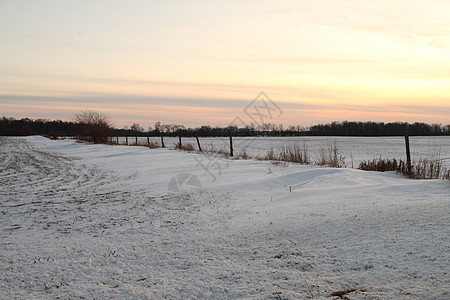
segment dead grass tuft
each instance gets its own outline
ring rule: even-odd
[[[176,145],[175,143],[175,148],[180,150],[189,151],[195,151],[195,148],[193,144],[189,143],[183,144],[180,146],[181,145],[177,143]]]
[[[381,172],[392,171],[403,174],[413,179],[450,179],[450,173],[445,167],[440,159],[421,159],[417,162],[412,162],[410,170],[408,167],[408,164],[402,160],[390,159],[384,159],[381,158],[370,161],[365,161],[361,162],[358,168],[362,170],[369,171],[377,171]]]
[[[336,141],[332,142],[334,143],[329,143],[327,148],[326,150],[322,149],[319,152],[319,157],[316,159],[315,164],[319,165],[324,166],[326,165],[331,167],[338,168],[345,167],[345,158],[339,154]]]
[[[244,151],[240,153],[237,157],[238,159],[242,159],[247,160],[251,158],[247,153],[245,150]]]
[[[150,149],[161,148],[160,144],[158,142],[154,142],[150,141],[151,142],[147,145]]]
[[[304,143],[302,148],[296,144],[286,145],[281,147],[281,149],[276,153],[273,148],[269,149],[265,156],[262,157],[258,157],[259,160],[280,161],[296,163],[303,164],[310,164],[310,160],[306,143]]]

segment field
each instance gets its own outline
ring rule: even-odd
[[[339,154],[342,157],[346,167],[352,167],[357,168],[361,161],[376,159],[381,157],[385,159],[406,159],[404,137],[234,137],[234,151],[237,155],[245,151],[249,156],[253,157],[264,156],[271,149],[277,150],[285,146],[289,147],[295,145],[307,149],[312,161],[318,159],[321,151],[328,151],[328,148],[336,144]],[[450,137],[446,136],[441,136],[437,137],[410,137],[411,151],[412,159],[418,161],[422,158],[433,159],[442,159],[443,164],[450,170]],[[217,150],[229,151],[229,139],[217,137],[215,138],[200,138],[201,145],[203,149],[208,149],[213,148]],[[165,146],[173,147],[178,142],[178,138],[170,137],[164,137]],[[183,138],[182,142],[191,144],[197,149],[197,143],[195,138]],[[143,144],[147,143],[146,137],[139,137],[138,142]],[[160,143],[160,137],[151,137],[150,141]],[[125,143],[125,138],[120,136],[119,143]],[[129,137],[130,144],[135,142],[135,137]]]
[[[217,156],[166,149],[83,144],[70,140],[51,141],[42,137],[3,138],[0,142],[0,298],[141,299],[341,299],[445,299],[450,297],[449,290],[448,236],[450,187],[448,180],[411,180],[391,172],[383,173],[252,160],[229,160]],[[433,139],[442,157],[448,156],[448,142],[443,146]],[[246,148],[250,152],[261,147],[256,141]],[[379,142],[364,147],[388,148]],[[337,139],[338,147],[349,144]],[[428,147],[433,142],[423,141]],[[310,152],[315,152],[311,143]]]

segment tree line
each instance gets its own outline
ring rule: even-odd
[[[334,122],[327,124],[323,124],[311,126],[309,130],[309,135],[328,136],[398,136],[402,135],[421,136],[446,135],[450,135],[450,125],[430,124],[416,122],[411,124],[406,122],[395,122],[391,123],[375,122],[353,122],[346,121],[342,122]]]
[[[102,142],[102,139],[113,136],[195,136],[204,137],[227,136],[231,135],[236,136],[401,136],[405,135],[420,136],[450,135],[450,125],[398,122],[387,123],[379,122],[336,122],[315,125],[310,127],[292,126],[284,127],[280,125],[268,123],[258,126],[252,125],[244,127],[229,126],[225,127],[211,126],[207,125],[195,128],[187,128],[183,125],[173,124],[163,124],[156,122],[153,127],[145,128],[134,122],[130,127],[126,126],[120,129],[113,128],[111,122],[104,116],[92,111],[86,111],[76,115],[75,121],[70,121],[39,119],[34,120],[29,118],[17,119],[5,117],[0,119],[0,135],[9,136],[44,135],[57,137],[62,136],[76,137],[85,136],[91,136],[94,142]]]

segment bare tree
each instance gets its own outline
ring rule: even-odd
[[[160,131],[164,133],[170,133],[171,127],[170,125],[166,124],[162,125],[160,125]]]
[[[86,109],[75,114],[75,121],[82,126],[83,132],[85,136],[90,138],[92,142],[97,143],[106,143],[110,135],[111,131],[112,122],[103,114],[93,110]]]
[[[132,127],[131,125],[131,129],[134,133],[143,132],[145,129],[142,127],[141,127],[139,123],[133,123]]]

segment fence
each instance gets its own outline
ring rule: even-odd
[[[169,140],[173,144],[176,149],[193,150],[203,152],[202,146],[200,140],[198,136],[192,137],[182,138],[181,136],[175,137],[166,137],[162,136],[158,137],[152,137],[148,136],[144,137],[140,137],[136,136],[132,137],[124,136],[126,137],[109,137],[109,143],[113,145],[141,146],[145,146],[151,148],[165,148],[167,144],[165,141]],[[229,136],[230,137],[223,140],[229,140],[229,146],[227,147],[229,150],[228,154],[231,156],[234,156],[233,137]],[[205,151],[212,151],[211,147],[204,147]],[[184,144],[183,140],[189,139],[192,140]],[[223,149],[216,149],[224,153]],[[192,145],[197,144],[197,149]],[[192,139],[196,139],[193,142]],[[212,147],[212,144],[208,145]],[[175,144],[175,139],[177,140]]]
[[[311,161],[316,162],[323,153],[328,151],[330,147],[334,146],[333,143],[337,143],[338,154],[344,158],[343,166],[358,167],[360,162],[379,158],[390,159],[403,159],[405,163],[409,160],[413,163],[425,159],[436,161],[440,160],[446,169],[450,169],[450,137],[445,136],[435,137],[392,137],[341,137],[337,136],[329,137],[269,137],[265,136],[251,137],[232,136],[231,141],[229,136],[221,137],[181,137],[181,147],[190,146],[184,150],[192,151],[213,152],[231,156],[231,145],[233,149],[233,157],[248,157],[256,159],[267,156],[269,150],[274,150],[275,154],[279,149],[290,148],[294,145],[307,151]],[[152,148],[158,148],[165,147],[175,149],[180,147],[180,136],[174,136],[129,136],[118,137],[114,136],[109,139],[111,144],[144,146]],[[410,142],[410,159],[405,153],[406,147]]]

